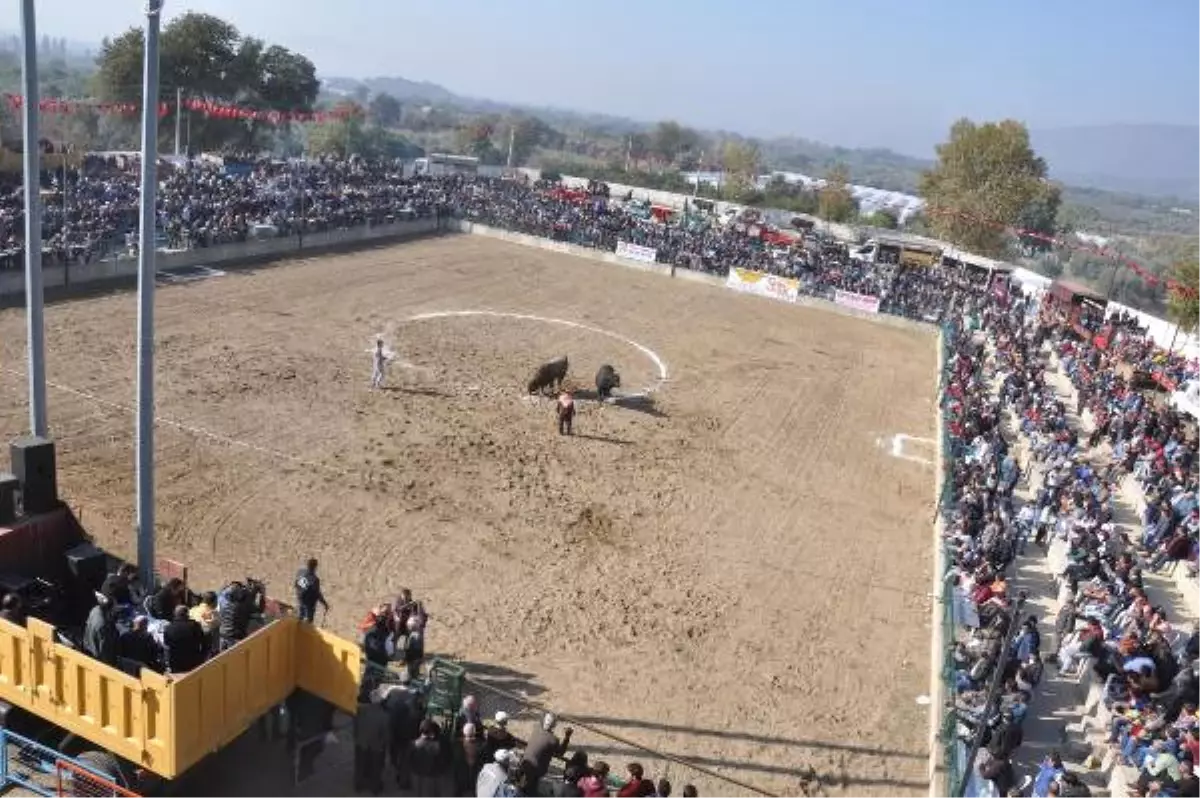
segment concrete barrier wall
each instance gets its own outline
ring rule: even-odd
[[[672,272],[672,267],[664,264],[650,264],[618,257],[614,252],[604,251],[508,231],[472,222],[453,220],[448,223],[448,229],[455,229],[460,232],[489,237],[539,249],[557,252],[666,276],[716,287],[725,288],[726,281],[724,277],[679,267]],[[882,325],[921,332],[930,335],[935,335],[939,329],[934,325],[888,314],[863,312],[820,298],[800,296],[794,304],[854,317]],[[780,300],[761,297],[766,301],[778,302]]]
[[[438,229],[438,221],[432,217],[386,225],[370,226],[308,234],[301,239],[295,236],[257,240],[175,252],[159,251],[156,260],[156,269],[160,272],[191,267],[233,268],[239,265],[340,248],[399,239],[433,232]],[[43,268],[43,283],[46,291],[133,278],[138,273],[137,257],[123,256],[115,259],[67,266],[55,265]],[[0,272],[0,298],[22,296],[24,292],[24,273],[22,269]]]

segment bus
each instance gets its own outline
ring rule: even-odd
[[[416,159],[414,163],[414,174],[436,177],[454,175],[476,176],[479,170],[480,162],[477,157],[435,153],[423,158]]]

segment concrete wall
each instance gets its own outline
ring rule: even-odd
[[[726,279],[720,276],[679,267],[672,273],[672,267],[664,264],[651,264],[618,257],[614,252],[604,251],[508,231],[476,223],[455,220],[447,223],[449,229],[455,229],[464,233],[485,236],[544,250],[552,251],[657,274],[716,287],[725,288]],[[931,335],[937,332],[937,328],[929,324],[886,314],[859,311],[820,298],[800,296],[794,304],[860,318],[877,324],[922,332]],[[766,301],[777,302],[780,300],[761,297]]]
[[[384,225],[359,227],[304,235],[303,240],[297,237],[272,238],[176,252],[158,252],[155,268],[160,272],[189,267],[231,268],[236,266],[334,249],[395,240],[433,232],[438,229],[438,221],[432,217]],[[87,285],[132,278],[137,274],[138,264],[136,257],[122,257],[85,265],[49,266],[43,269],[44,287],[48,290]],[[0,297],[14,299],[24,294],[24,270],[0,271]]]

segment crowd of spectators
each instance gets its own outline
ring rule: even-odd
[[[844,245],[813,235],[763,239],[760,224],[727,224],[689,212],[672,218],[647,215],[636,202],[609,196],[606,185],[569,193],[539,181],[413,176],[400,161],[373,161],[356,157],[290,161],[250,157],[220,159],[204,157],[160,164],[156,241],[168,248],[200,248],[266,237],[288,236],[388,222],[440,213],[513,231],[611,251],[622,241],[655,249],[660,263],[722,275],[736,267],[796,278],[805,294],[829,298],[836,289],[881,299],[887,312],[938,322],[948,307],[947,295],[962,296],[963,275],[956,269],[918,268],[854,262]],[[43,251],[46,264],[87,263],[95,259],[137,251],[139,163],[135,156],[88,156],[79,167],[43,174]],[[19,179],[0,180],[0,269],[23,266],[23,194]]]
[[[1179,560],[1194,569],[1197,543],[1196,424],[1130,385],[1129,367],[1154,356],[1144,331],[1132,319],[1117,317],[1114,337],[1127,343],[1115,346],[1081,341],[1048,306],[975,291],[982,304],[979,332],[968,326],[955,333],[943,397],[952,446],[946,502],[949,584],[962,634],[955,642],[955,703],[959,731],[967,744],[977,743],[976,773],[1000,795],[1088,795],[1089,789],[1055,751],[1035,776],[1018,785],[1012,757],[1023,739],[1022,723],[1047,663],[1070,675],[1088,669],[1103,688],[1103,703],[1111,713],[1108,739],[1121,763],[1138,770],[1134,794],[1197,796],[1196,764],[1197,626],[1174,627],[1166,609],[1148,599],[1144,575]],[[1023,611],[1024,595],[1011,596],[1006,571],[1031,542],[1045,557],[1059,590],[1052,648],[1043,647],[1040,619]],[[1117,495],[1130,477],[1146,494],[1142,530],[1125,530],[1116,518]],[[1051,356],[1076,389],[1076,408],[1070,408],[1047,378]],[[1012,447],[1020,440],[1029,453],[1023,474]],[[1030,499],[1014,503],[1014,487],[1025,478]],[[1011,418],[1017,438],[1005,439],[1005,418]],[[1092,425],[1071,422],[1072,409]]]

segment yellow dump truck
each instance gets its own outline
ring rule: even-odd
[[[84,761],[113,761],[114,756],[140,770],[168,780],[179,778],[200,761],[230,743],[296,691],[303,690],[350,714],[355,711],[361,667],[359,646],[290,616],[272,620],[239,644],[182,676],[163,675],[144,669],[136,677],[98,661],[68,644],[51,623],[31,615],[22,626],[0,619],[0,696],[5,716],[21,713],[86,741],[105,756]],[[69,509],[63,507],[0,525],[0,563],[18,573],[37,576],[43,585],[70,578],[70,552],[86,539]]]

